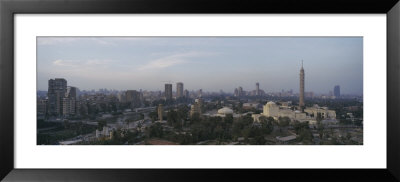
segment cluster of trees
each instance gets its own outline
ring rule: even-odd
[[[44,144],[47,145],[54,145],[58,144],[59,141],[62,141],[79,135],[86,134],[90,133],[95,131],[97,127],[95,126],[84,124],[81,122],[77,122],[73,123],[66,121],[62,123],[49,122],[45,122],[41,120],[38,120],[38,128],[45,128],[52,127],[48,130],[46,130],[42,132],[38,132],[37,135],[37,144],[40,145]]]
[[[254,123],[250,114],[234,119],[233,115],[229,114],[224,117],[203,117],[196,113],[189,117],[188,115],[189,109],[185,105],[175,110],[169,110],[166,117],[167,119],[167,124],[175,130],[173,131],[189,131],[184,134],[177,134],[171,131],[164,131],[162,126],[159,122],[154,124],[147,129],[146,137],[162,138],[182,144],[194,144],[201,141],[214,140],[221,142],[227,142],[236,140],[240,137],[244,137],[246,141],[252,144],[265,144],[265,140],[264,137],[272,132],[275,126],[284,127],[289,126],[290,118],[280,118],[279,121],[275,121],[272,117],[266,117],[262,116],[259,123]],[[157,116],[155,112],[148,114],[151,118],[155,119]]]
[[[313,136],[311,131],[309,127],[309,123],[307,122],[300,122],[296,121],[293,123],[293,127],[296,133],[297,137],[297,141],[299,142],[303,142],[303,144],[313,144]]]

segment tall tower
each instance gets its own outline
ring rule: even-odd
[[[304,89],[305,75],[303,67],[303,59],[302,62],[302,66],[300,72],[300,89],[299,104],[300,108],[303,108],[305,104],[304,103]]]
[[[260,95],[259,84],[257,81],[256,86],[256,95],[259,96]]]
[[[334,87],[334,96],[336,97],[340,97],[340,87],[341,86],[337,85],[335,86]]]
[[[177,89],[176,94],[177,92],[177,98],[183,97],[183,87],[184,89],[183,84],[182,82],[178,82],[176,87]]]

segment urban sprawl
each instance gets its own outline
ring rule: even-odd
[[[121,91],[104,89],[88,91],[80,90],[76,87],[68,86],[66,79],[61,78],[49,79],[48,84],[48,91],[38,91],[37,104],[37,145],[44,145],[249,145],[277,145],[281,144],[296,145],[363,145],[363,105],[362,96],[352,95],[340,95],[340,85],[335,85],[330,93],[317,95],[312,92],[305,92],[305,75],[303,65],[300,70],[300,88],[299,93],[295,93],[291,90],[272,93],[267,93],[260,89],[260,84],[256,82],[254,90],[246,91],[241,87],[236,88],[233,93],[217,92],[205,92],[201,89],[194,91],[184,90],[184,83],[180,82],[176,83],[176,92],[173,92],[173,82],[165,83],[165,92],[159,91],[125,90]]]

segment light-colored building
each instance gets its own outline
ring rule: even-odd
[[[261,115],[255,114],[252,115],[254,121],[259,121],[259,117],[263,116],[270,117],[274,117],[272,118],[277,119],[280,117],[287,117],[291,119],[292,121],[296,120],[301,122],[304,121],[309,121],[311,125],[312,124],[315,124],[317,116],[320,115],[323,120],[329,119],[330,121],[335,120],[336,120],[336,114],[334,110],[330,110],[326,107],[321,107],[317,106],[305,108],[304,112],[302,112],[298,110],[292,110],[287,107],[283,106],[284,107],[279,107],[278,105],[271,101],[266,104],[265,104],[263,108],[263,112]]]
[[[304,112],[308,113],[311,117],[316,118],[319,114],[321,117],[321,119],[336,119],[336,112],[334,110],[330,110],[326,107],[320,107],[317,105],[312,106],[314,107],[309,107],[304,110]]]
[[[218,114],[222,115],[226,116],[225,115],[229,114],[233,114],[233,110],[227,107],[224,107],[218,110]]]
[[[104,126],[102,131],[100,131],[96,129],[96,138],[104,137],[105,138],[112,139],[113,133],[113,129],[106,126]]]
[[[203,102],[201,98],[197,99],[195,99],[195,103],[192,105],[191,106],[190,115],[193,116],[193,114],[198,113],[201,115],[202,113],[202,106]]]
[[[271,101],[269,102],[265,105],[264,104],[263,111],[263,115],[267,116],[268,117],[279,117],[279,106],[275,103]]]
[[[200,115],[202,114],[203,100],[201,99],[195,99],[194,103],[191,107],[190,105],[190,116],[193,116],[194,113],[199,113]]]
[[[67,97],[65,97],[62,102],[63,104],[62,111],[62,115],[64,116],[68,116],[75,115],[76,111],[75,105],[76,107],[75,99]]]

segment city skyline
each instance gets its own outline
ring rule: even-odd
[[[305,92],[328,93],[336,85],[340,85],[342,94],[363,94],[363,76],[362,37],[307,38],[291,37],[228,37],[174,37],[162,38],[146,37],[142,38],[134,37],[86,37],[65,37],[61,38],[47,37],[38,37],[37,42],[38,49],[37,62],[38,81],[37,90],[47,90],[47,83],[49,78],[64,78],[68,80],[68,84],[77,87],[82,90],[90,90],[103,88],[121,90],[164,90],[164,83],[171,81],[174,86],[172,90],[176,91],[176,82],[182,82],[186,90],[197,90],[202,89],[207,92],[218,92],[222,90],[228,93],[232,93],[234,89],[240,86],[245,90],[255,90],[257,81],[261,89],[267,92],[279,92],[281,89],[299,91],[298,76],[302,58],[304,62],[304,68],[307,72],[305,86]]]

